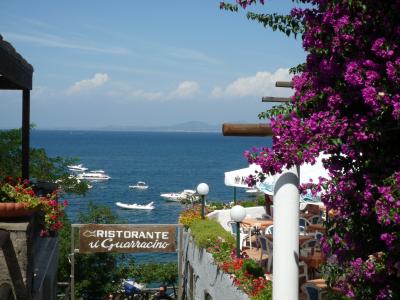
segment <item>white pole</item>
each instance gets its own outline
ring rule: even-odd
[[[298,300],[299,294],[298,264],[299,250],[299,192],[298,188],[299,182],[299,167],[293,167],[293,168],[283,171],[277,180],[274,189],[274,196],[273,200],[274,206],[273,254],[273,300]]]

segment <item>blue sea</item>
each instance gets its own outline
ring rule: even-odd
[[[160,195],[161,193],[178,192],[184,189],[195,189],[198,184],[204,182],[208,184],[211,190],[206,198],[210,201],[230,202],[233,198],[233,188],[224,185],[224,172],[246,167],[248,163],[243,156],[244,151],[252,148],[271,144],[271,138],[249,137],[225,137],[220,133],[158,132],[73,131],[59,131],[33,130],[31,134],[31,146],[44,148],[49,156],[59,156],[71,158],[79,158],[79,162],[90,169],[102,169],[113,178],[107,181],[93,183],[93,187],[84,197],[69,195],[65,196],[70,202],[67,212],[72,221],[76,221],[77,213],[87,211],[87,204],[90,200],[97,204],[108,206],[120,218],[121,222],[136,224],[177,224],[179,213],[184,209],[184,205],[178,203],[165,201]],[[133,210],[124,210],[119,208],[114,204],[118,201],[128,203],[146,204],[150,202],[154,202],[155,209],[151,211]],[[127,187],[138,181],[145,181],[149,186],[149,190],[132,190]],[[248,199],[247,194],[242,191],[238,190],[238,199]],[[168,259],[169,255],[161,255],[156,260]]]

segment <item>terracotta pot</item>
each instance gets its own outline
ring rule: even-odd
[[[31,215],[36,212],[37,209],[27,208],[26,204],[25,203],[21,203],[3,202],[5,203],[0,203],[0,218],[3,219],[7,219],[19,217],[26,217]]]

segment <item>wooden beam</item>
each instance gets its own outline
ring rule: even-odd
[[[291,81],[276,81],[276,82],[275,86],[278,87],[291,88],[295,87],[293,85],[293,82]]]
[[[30,136],[29,138],[30,130],[30,91],[24,88],[23,93],[22,102],[23,100],[22,111],[22,179],[29,179],[29,160]]]
[[[224,125],[223,123],[222,131],[224,136],[272,136],[273,134],[270,124],[237,124],[225,123]]]
[[[17,84],[11,81],[4,76],[0,76],[0,90],[22,90],[23,88]]]
[[[282,97],[262,97],[262,102],[272,102],[285,103],[290,102],[291,99],[290,98]]]

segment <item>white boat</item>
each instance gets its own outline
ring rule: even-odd
[[[177,193],[166,193],[160,194],[160,196],[167,199],[167,201],[179,202],[182,200],[186,199],[191,196],[193,196],[197,193],[196,192],[195,190],[186,189],[181,192]]]
[[[129,188],[136,189],[140,189],[145,190],[143,189],[148,189],[149,186],[144,182],[143,181],[139,181],[134,185],[129,185]]]
[[[69,165],[67,166],[69,170],[74,171],[81,172],[83,172],[89,169],[85,167],[84,168],[82,164],[77,164],[79,165]]]
[[[105,174],[105,171],[100,169],[98,170],[91,170],[90,173],[96,173]]]
[[[160,196],[169,200],[170,201],[175,201],[179,202],[179,198],[181,194],[182,193],[162,193],[164,194],[160,194]]]
[[[121,208],[128,209],[138,209],[147,210],[151,210],[155,208],[153,205],[154,202],[150,202],[150,203],[145,205],[135,204],[137,203],[132,204],[128,204],[120,202],[116,202],[115,204],[119,207]]]
[[[112,178],[106,174],[100,173],[87,172],[86,174],[85,172],[80,174],[76,177],[79,179],[94,180],[108,180]]]

